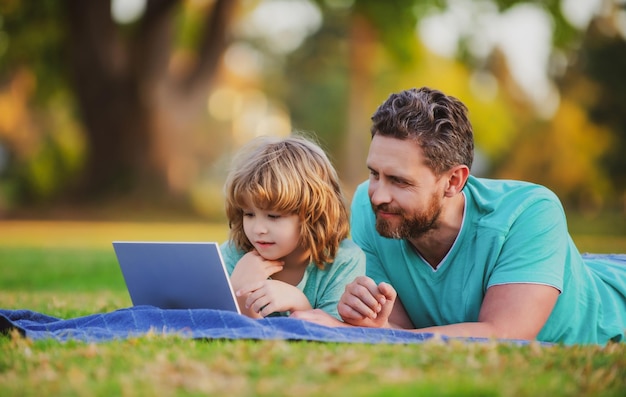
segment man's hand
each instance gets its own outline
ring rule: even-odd
[[[319,324],[320,325],[331,327],[345,327],[349,326],[349,325],[337,319],[326,312],[320,309],[312,309],[314,310],[296,311],[291,313],[290,317],[299,319]]]
[[[338,313],[346,323],[357,326],[374,327],[389,327],[389,317],[393,308],[397,294],[394,288],[385,282],[378,285],[370,278],[365,276],[360,276],[351,283],[347,285],[345,291],[340,300],[338,306]]]
[[[230,277],[231,283],[235,291],[251,284],[266,280],[272,275],[282,270],[284,263],[280,261],[265,260],[257,251],[254,250],[245,254],[236,265]]]
[[[274,312],[278,312],[302,310],[308,310],[313,309],[305,295],[296,287],[284,282],[276,280],[264,280],[247,285],[236,291],[237,297],[245,297],[245,309],[264,317]]]

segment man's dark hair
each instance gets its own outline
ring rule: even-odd
[[[371,118],[373,123],[371,129],[372,137],[379,135],[399,139],[416,141],[422,148],[429,168],[438,175],[459,164],[463,164],[471,168],[474,150],[473,133],[472,127],[467,115],[468,109],[461,101],[454,97],[446,95],[440,91],[423,87],[419,89],[411,89],[391,94],[387,100],[380,105]]]

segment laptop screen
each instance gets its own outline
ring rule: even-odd
[[[234,311],[240,312],[218,245],[214,242],[152,242],[130,241],[114,241],[113,246],[133,305],[150,305],[165,309],[192,309],[201,308]]]

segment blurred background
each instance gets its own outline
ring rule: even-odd
[[[522,179],[546,185],[558,194],[575,223],[603,217],[619,232],[626,228],[626,0],[210,0],[0,0],[0,219],[77,219],[154,220],[180,219],[222,222],[224,218],[222,186],[233,152],[243,143],[257,135],[286,135],[295,130],[315,137],[329,154],[339,173],[349,199],[357,184],[368,177],[365,163],[370,137],[370,115],[391,92],[428,85],[460,98],[469,108],[477,145],[474,176]]]

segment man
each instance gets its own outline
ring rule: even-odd
[[[298,312],[293,316],[333,326],[395,327],[454,336],[520,339],[567,343],[604,343],[623,340],[626,327],[626,255],[582,257],[569,236],[564,212],[558,198],[545,187],[523,182],[480,179],[470,175],[474,149],[472,128],[467,116],[467,108],[457,99],[436,90],[421,88],[393,94],[373,114],[372,139],[367,161],[371,177],[355,191],[351,216],[352,238],[365,251],[367,258],[367,277],[360,277],[347,286],[338,306],[343,322],[329,318],[318,312]]]

